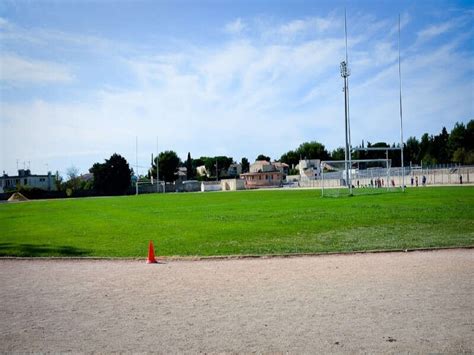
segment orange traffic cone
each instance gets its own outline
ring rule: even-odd
[[[155,256],[153,243],[150,239],[149,245],[148,256],[147,260],[147,264],[156,263],[157,263],[157,259],[156,261]]]

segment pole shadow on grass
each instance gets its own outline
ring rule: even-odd
[[[23,257],[46,257],[50,256],[63,257],[76,257],[89,255],[90,251],[89,250],[66,245],[62,246],[54,246],[42,244],[13,243],[12,243],[0,243],[0,256]]]

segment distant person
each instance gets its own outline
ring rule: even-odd
[[[459,178],[460,184],[464,183],[462,181],[462,175],[460,175]]]
[[[412,175],[411,180],[411,185],[413,188],[414,183],[414,179]]]
[[[417,188],[418,186],[418,176],[416,176],[415,180],[415,184]]]
[[[359,180],[357,180],[357,188],[361,187],[359,185]]]
[[[371,179],[370,182],[370,187],[373,187],[373,179]]]
[[[427,176],[423,175],[422,180],[422,185],[425,186],[426,184],[426,177]]]
[[[395,187],[395,182],[393,178],[391,181],[392,185],[392,187]]]

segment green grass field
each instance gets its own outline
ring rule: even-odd
[[[319,190],[287,190],[210,193],[191,193],[55,200],[0,204],[0,256],[87,256],[110,257],[145,257],[149,240],[154,240],[157,255],[169,256],[250,255],[293,253],[339,252],[381,249],[398,249],[428,247],[474,246],[474,187],[411,188],[405,193],[400,192],[363,196],[336,198],[321,198]]]

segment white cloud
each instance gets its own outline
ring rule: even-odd
[[[442,34],[447,32],[451,29],[453,28],[453,22],[449,21],[450,22],[441,23],[443,24],[432,25],[419,32],[418,33],[418,38],[423,41],[425,41]]]
[[[225,32],[232,34],[239,34],[245,30],[246,26],[244,22],[243,22],[241,18],[237,18],[237,19],[231,22],[226,24],[224,28]]]
[[[184,159],[189,150],[192,156],[226,154],[238,160],[244,155],[253,160],[258,153],[266,153],[274,158],[308,140],[319,140],[331,149],[343,144],[343,107],[342,80],[339,74],[339,63],[344,55],[343,31],[335,36],[330,29],[341,30],[341,21],[334,21],[330,15],[325,18],[299,19],[261,29],[260,35],[250,37],[251,31],[243,31],[251,23],[237,19],[229,29],[242,35],[212,46],[186,47],[167,52],[152,51],[142,52],[132,46],[132,51],[125,56],[118,46],[113,48],[111,55],[117,56],[134,77],[127,86],[105,87],[100,83],[87,92],[88,99],[75,98],[66,102],[29,100],[19,103],[2,102],[0,109],[1,131],[10,133],[2,137],[4,156],[35,159],[47,156],[72,157],[90,155],[92,160],[79,167],[84,171],[94,162],[106,158],[114,152],[122,153],[131,162],[135,161],[135,136],[139,137],[139,165],[147,165],[149,154],[155,150],[155,137],[159,135],[160,149],[174,149]],[[363,139],[371,141],[398,141],[398,99],[397,42],[390,30],[394,24],[369,17],[362,17],[350,26],[349,53],[352,68],[351,91],[352,137],[355,145]],[[402,65],[405,99],[406,135],[412,135],[427,130],[427,122],[440,122],[447,126],[472,114],[472,93],[469,89],[469,72],[472,68],[467,56],[457,53],[457,45],[424,49],[422,56],[412,51],[405,56]],[[54,62],[41,62],[13,56],[17,74],[10,71],[9,78],[30,78],[35,75],[36,83],[48,76],[64,83],[73,78],[68,67]],[[17,144],[17,136],[22,136],[27,144]],[[83,42],[71,41],[75,45]]]
[[[290,37],[294,36],[303,32],[308,32],[317,33],[325,31],[332,27],[334,24],[333,19],[330,18],[312,17],[310,18],[293,20],[280,26],[278,30],[279,34]]]
[[[122,42],[113,41],[109,39],[95,35],[86,33],[76,33],[66,32],[54,29],[42,28],[30,28],[19,26],[5,19],[0,17],[0,41],[4,47],[9,46],[32,46],[37,49],[43,49],[46,47],[51,52],[55,51],[60,52],[65,50],[70,51],[76,51],[82,54],[86,50],[89,52],[98,52],[107,53],[112,51],[126,53],[133,52],[134,47]]]
[[[4,29],[8,27],[9,25],[9,21],[4,18],[0,17],[0,29]]]
[[[404,13],[400,15],[400,30],[402,30],[409,24],[411,20],[411,16],[407,13]],[[397,22],[392,28],[389,33],[390,33],[390,35],[398,34],[399,28],[398,20]]]
[[[26,83],[33,84],[45,84],[53,82],[68,82],[72,81],[74,77],[68,67],[62,64],[49,61],[45,61],[23,58],[14,54],[7,54],[9,53],[0,55],[0,80],[15,85],[21,85]]]

